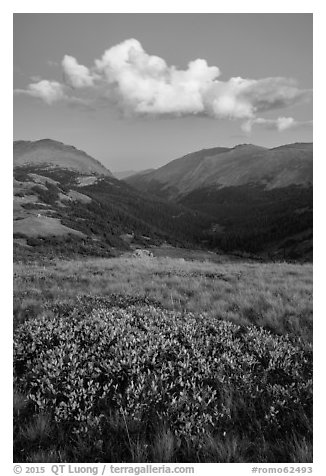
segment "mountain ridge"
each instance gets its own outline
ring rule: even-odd
[[[35,141],[26,141],[22,140],[14,141],[13,146],[13,158],[14,166],[35,165],[46,164],[51,167],[56,166],[70,170],[74,170],[82,174],[91,174],[107,176],[112,176],[111,171],[106,168],[101,162],[95,159],[83,151],[71,145],[67,145],[59,141],[51,139],[43,139]]]
[[[82,151],[50,139],[39,141],[15,141],[14,149],[14,242],[20,258],[35,252],[54,256],[71,256],[75,254],[103,256],[111,256],[118,251],[158,245],[168,243],[176,246],[199,247],[226,253],[247,252],[273,259],[312,260],[312,144],[289,144],[270,149],[243,143],[233,148],[219,147],[192,153],[178,159],[157,170],[139,173],[127,180],[118,180],[100,163]],[[172,181],[165,183],[149,179],[155,174],[161,174]],[[219,183],[216,184],[216,162],[219,167]],[[141,187],[132,185],[135,180],[140,181]]]
[[[254,253],[259,253],[269,249],[276,256],[296,258],[302,255],[312,260],[313,182],[313,143],[294,143],[272,148],[267,148],[250,144],[243,144],[230,148],[215,148],[197,151],[174,160],[151,173],[129,177],[125,181],[139,190],[154,194],[175,203],[181,204],[192,210],[214,217],[210,231],[204,231],[204,241],[208,247],[221,249],[225,251],[244,250]]]
[[[232,148],[219,148],[203,149],[173,160],[150,173],[136,175],[128,177],[125,181],[136,188],[153,192],[155,189],[160,191],[162,196],[175,199],[187,194],[196,189],[214,185],[219,187],[237,186],[252,183],[262,184],[268,189],[277,188],[294,184],[303,186],[312,184],[312,160],[313,152],[311,143],[297,143],[277,147],[272,149],[251,144],[241,144]]]

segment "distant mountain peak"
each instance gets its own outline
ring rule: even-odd
[[[63,142],[59,141],[49,138],[43,138],[45,139],[40,139],[34,142],[39,143],[46,143],[44,144],[48,143],[59,144],[66,145]],[[32,140],[31,142],[33,142]]]
[[[254,144],[246,143],[242,143],[244,144],[239,144],[233,147],[231,150],[247,151],[258,150],[267,150],[267,148],[262,146],[259,146]]]
[[[242,144],[238,144],[233,147],[233,149],[237,149],[246,147],[251,146],[253,145],[249,143],[240,143]]]
[[[295,142],[297,143],[286,144],[279,146],[276,147],[270,150],[292,149],[301,149],[308,150],[313,148],[313,144],[310,142]]]

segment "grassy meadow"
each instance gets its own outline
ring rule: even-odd
[[[137,258],[122,256],[117,258],[18,263],[14,264],[14,459],[18,462],[258,462],[312,462],[312,264],[259,263],[216,257],[212,260],[187,260],[176,257]]]

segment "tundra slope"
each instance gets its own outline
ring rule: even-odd
[[[14,143],[14,223],[15,255],[19,257],[31,256],[37,254],[59,256],[63,254],[67,256],[76,254],[104,256],[109,256],[136,246],[146,246],[166,241],[184,246],[198,242],[197,236],[210,222],[198,213],[187,209],[183,206],[170,203],[159,198],[142,193],[113,177],[109,170],[85,153],[74,148],[52,140],[46,139],[34,142],[19,141]]]
[[[51,168],[58,167],[68,170],[72,170],[84,174],[92,174],[106,176],[112,176],[112,173],[99,162],[84,152],[75,148],[74,146],[69,145],[50,139],[44,139],[36,141],[14,141],[13,150],[14,167],[18,166],[37,165],[46,165]]]

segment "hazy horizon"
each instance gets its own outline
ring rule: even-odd
[[[312,14],[51,14],[18,13],[14,18],[14,140],[35,140],[49,138],[73,145],[100,161],[113,172],[157,168],[176,158],[198,150],[221,146],[230,147],[243,143],[272,147],[295,142],[312,142]]]

